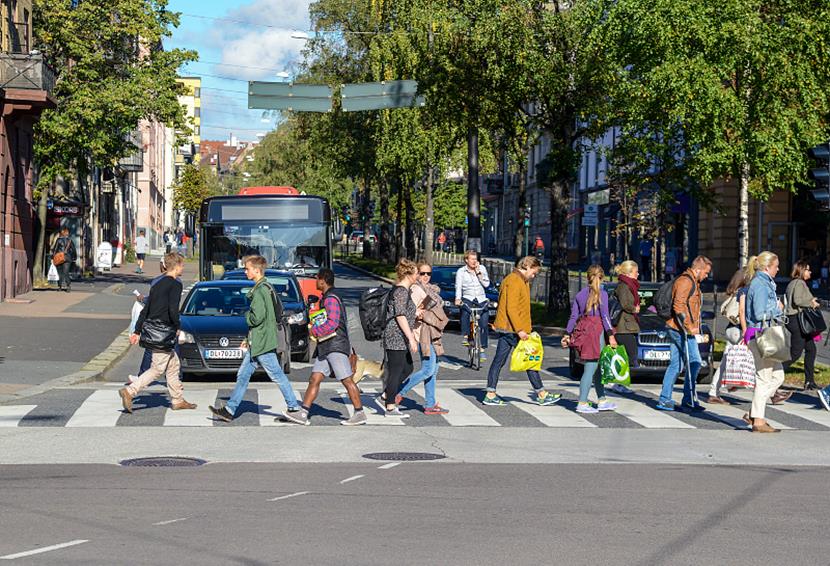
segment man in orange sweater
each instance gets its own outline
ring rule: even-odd
[[[489,371],[487,389],[483,404],[497,406],[507,404],[496,392],[500,371],[510,357],[513,350],[520,340],[527,340],[531,331],[530,298],[529,282],[539,273],[541,265],[537,257],[527,256],[518,261],[512,273],[502,281],[494,327],[499,338],[496,353]],[[536,393],[536,402],[540,405],[551,405],[559,401],[561,395],[551,393],[545,390],[538,371],[528,370],[527,375]]]

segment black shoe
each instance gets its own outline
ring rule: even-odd
[[[218,418],[223,421],[228,422],[232,421],[234,417],[229,413],[225,407],[218,408],[212,407],[214,406],[209,406],[209,410]]]
[[[683,403],[681,406],[682,410],[692,412],[701,412],[707,410],[703,406],[698,403],[696,404],[691,404]]]
[[[807,382],[804,387],[804,391],[813,391],[818,390],[818,385],[814,382]]]

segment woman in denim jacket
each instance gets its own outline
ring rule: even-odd
[[[745,337],[755,360],[756,372],[756,383],[750,413],[743,418],[752,424],[752,432],[768,433],[781,431],[772,427],[765,421],[765,405],[784,381],[784,370],[780,362],[762,358],[755,339],[762,331],[763,323],[782,317],[783,306],[777,298],[774,278],[779,271],[779,260],[775,253],[764,251],[756,257],[750,258],[747,268],[749,275],[753,275],[746,298],[746,318],[748,327]]]

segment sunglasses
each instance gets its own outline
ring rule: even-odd
[[[430,271],[428,272],[420,272],[420,275],[423,276],[427,275],[431,275],[433,273]]]

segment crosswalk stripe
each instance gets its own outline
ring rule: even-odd
[[[106,427],[115,426],[122,413],[121,399],[117,390],[107,389],[94,390],[73,414],[65,426],[70,427]]]
[[[164,422],[164,426],[213,426],[213,422],[208,409],[208,405],[215,405],[218,394],[218,389],[210,389],[208,390],[194,390],[185,392],[185,399],[190,402],[198,405],[197,409],[193,410],[181,410],[175,411],[169,407],[165,413]]]
[[[274,419],[288,409],[284,398],[278,387],[257,390],[258,398],[258,413],[260,426],[297,426],[293,423],[280,421]],[[302,399],[297,390],[293,390],[298,400]]]
[[[780,405],[769,406],[779,411],[796,416],[823,426],[830,427],[830,412],[828,412],[821,407],[816,399],[816,405],[812,406],[796,402],[787,401]],[[751,402],[753,392],[746,390],[738,390],[727,394]]]
[[[508,401],[512,405],[529,414],[541,422],[546,426],[560,428],[596,428],[596,425],[588,421],[573,411],[566,408],[560,405],[542,406],[527,400],[514,399],[512,398]]]
[[[367,418],[367,425],[394,426],[399,426],[405,424],[404,420],[399,417],[387,417],[376,410],[377,408],[372,399],[377,391],[373,388],[368,388],[364,387],[362,390],[361,400],[364,406],[364,413]],[[346,392],[341,392],[340,396],[343,401],[350,418],[354,413],[354,408]]]
[[[721,405],[708,405],[706,413],[736,428],[740,428],[744,429],[748,427],[747,423],[741,418],[748,410],[733,406]],[[766,419],[771,426],[785,430],[790,430],[793,428],[771,419]]]
[[[31,411],[36,408],[36,405],[19,405],[15,406],[0,406],[0,427],[17,427],[19,422]]]
[[[448,409],[449,413],[441,416],[445,419],[453,426],[501,426],[501,424],[475,405],[465,396],[450,387],[443,387],[439,385],[436,388],[436,395],[441,401],[441,405]]]
[[[667,413],[659,411],[649,406],[642,402],[630,399],[617,395],[608,396],[617,404],[617,413],[637,423],[646,428],[675,428],[692,429],[697,428],[692,425],[671,416]]]

